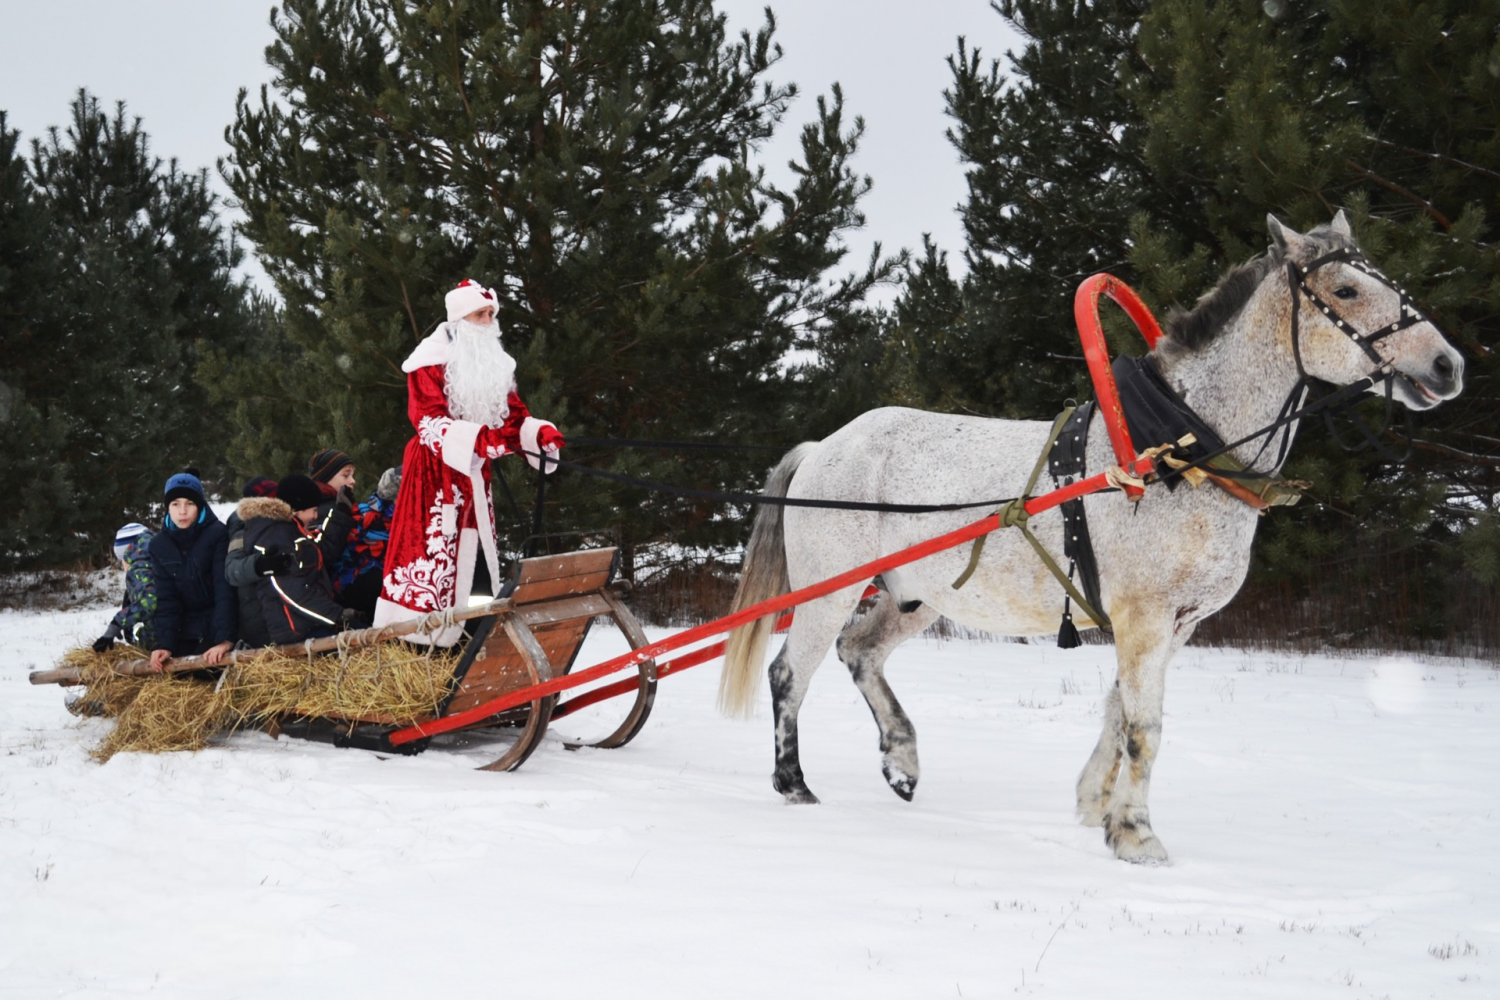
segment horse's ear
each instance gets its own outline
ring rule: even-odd
[[[1295,257],[1297,251],[1305,242],[1305,237],[1289,227],[1285,226],[1272,214],[1267,214],[1267,224],[1272,240],[1275,246],[1282,255]]]
[[[1330,227],[1333,232],[1352,241],[1354,237],[1351,228],[1344,211],[1340,209],[1335,216]]]
[[[1288,248],[1285,228],[1273,214],[1268,213],[1266,220],[1269,233],[1274,244],[1279,251],[1285,253]]]

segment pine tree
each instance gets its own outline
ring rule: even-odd
[[[840,93],[818,102],[817,120],[804,128],[795,185],[785,191],[769,184],[754,163],[754,151],[780,124],[796,89],[764,81],[777,56],[771,24],[730,44],[709,0],[458,0],[421,4],[391,0],[292,0],[274,22],[278,40],[268,51],[278,94],[240,102],[225,176],[249,218],[244,226],[284,302],[281,352],[268,367],[223,366],[224,388],[232,395],[282,397],[281,436],[259,439],[242,462],[338,443],[371,469],[395,461],[409,435],[400,362],[442,317],[442,293],[466,275],[498,288],[503,342],[518,359],[520,391],[534,412],[557,422],[568,437],[780,443],[796,435],[786,401],[802,374],[782,361],[793,348],[810,346],[856,309],[869,285],[890,275],[891,263],[875,259],[863,272],[828,281],[843,254],[839,234],[862,223],[856,204],[870,183],[849,167],[863,125],[845,122]],[[550,494],[566,501],[553,526],[619,526],[627,544],[668,537],[690,545],[724,543],[733,535],[721,504],[657,497],[564,472]],[[576,446],[564,457],[699,488],[746,488],[757,480],[763,455],[718,460],[651,451],[609,453]],[[501,464],[517,487],[516,465]]]
[[[902,340],[910,364],[903,402],[1009,417],[1051,418],[1065,398],[1090,395],[1072,319],[1072,295],[1082,278],[1106,269],[1130,280],[1130,219],[1146,203],[1171,204],[1176,195],[1165,176],[1142,159],[1143,132],[1139,113],[1118,83],[1137,60],[1134,34],[1146,0],[1004,0],[995,7],[1029,42],[1004,65],[961,43],[949,62],[954,81],[944,98],[954,125],[948,136],[968,167],[968,198],[963,208],[965,276],[953,280],[944,249],[927,245],[897,306]],[[1139,339],[1119,325],[1116,348],[1140,353]]]
[[[10,406],[0,479],[19,484],[21,496],[0,528],[0,561],[7,567],[50,564],[103,553],[123,518],[145,518],[167,475],[192,462],[209,474],[223,473],[224,424],[192,382],[194,359],[204,341],[233,346],[243,341],[247,316],[244,290],[231,276],[238,252],[215,222],[215,201],[203,175],[191,176],[150,156],[148,137],[119,104],[113,117],[101,112],[97,101],[82,91],[72,105],[72,125],[34,143],[29,164],[18,155],[18,133],[0,128],[0,349]]]

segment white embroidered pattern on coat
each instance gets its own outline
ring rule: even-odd
[[[417,426],[418,443],[441,457],[443,440],[454,422],[451,417],[422,416]]]
[[[428,511],[429,517],[425,530],[427,558],[418,558],[405,565],[396,567],[385,579],[384,590],[387,598],[409,609],[426,612],[443,610],[451,606],[456,590],[456,536],[450,538],[444,535],[443,526],[444,490],[439,489]],[[463,510],[464,496],[457,485],[450,487],[453,499],[452,506],[456,516]]]

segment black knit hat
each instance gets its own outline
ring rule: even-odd
[[[319,506],[323,501],[324,495],[313,480],[306,476],[294,473],[283,478],[276,486],[276,498],[286,502],[294,512]]]
[[[327,483],[343,468],[354,464],[353,460],[344,452],[335,448],[329,448],[318,452],[310,459],[308,473],[311,478],[320,482]]]
[[[202,485],[194,472],[183,472],[171,476],[166,482],[164,490],[164,502],[169,505],[173,500],[181,498],[189,499],[193,503],[201,510],[206,506]]]
[[[243,488],[242,496],[246,498],[255,497],[270,497],[274,496],[277,485],[276,481],[264,476],[255,476],[246,482]]]

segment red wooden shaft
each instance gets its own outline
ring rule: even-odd
[[[633,692],[638,688],[639,682],[637,678],[628,678],[581,694],[554,708],[552,719],[560,718],[589,705]],[[715,659],[722,655],[727,642],[721,641],[674,658],[659,664],[656,672],[659,679]],[[775,632],[782,633],[788,629],[793,619],[793,612],[785,612],[777,622]]]

